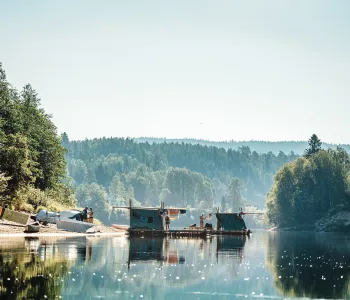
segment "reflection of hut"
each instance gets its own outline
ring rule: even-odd
[[[240,261],[242,260],[243,256],[243,250],[246,240],[246,236],[232,237],[223,236],[221,237],[217,237],[217,250],[216,254],[217,258],[220,256],[227,256],[236,257],[240,259]]]
[[[185,256],[180,253],[179,253],[178,249],[175,244],[170,242],[172,241],[169,239],[165,239],[164,242],[164,246],[163,250],[164,256],[164,262],[167,264],[183,264],[185,261]]]
[[[220,252],[235,252],[243,249],[244,246],[246,241],[246,237],[245,236],[233,237],[222,236],[217,238],[217,251]]]
[[[132,261],[147,261],[151,260],[162,261],[163,259],[163,238],[146,238],[130,237],[129,242],[130,240],[129,249],[129,263]]]

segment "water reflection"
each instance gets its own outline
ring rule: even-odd
[[[343,235],[317,234],[303,233],[275,233],[268,236],[268,247],[267,264],[274,278],[274,284],[283,294],[292,297],[306,297],[336,299],[350,299],[350,238]]]
[[[132,298],[155,299],[245,299],[292,299],[300,297],[349,299],[350,257],[350,239],[344,236],[328,235],[257,232],[251,238],[243,237],[214,237],[205,239],[133,238],[120,237],[32,238],[0,238],[0,299],[46,299],[61,298],[66,299],[127,299]]]
[[[129,256],[128,265],[129,269],[132,262],[152,261],[156,261],[161,262],[161,265],[166,264],[182,264],[186,261],[184,255],[180,253],[175,243],[171,243],[171,239],[167,238],[157,237],[149,238],[129,237]]]
[[[60,295],[64,280],[67,274],[69,266],[66,260],[61,257],[53,257],[44,261],[40,259],[36,253],[39,247],[39,239],[27,238],[29,239],[0,238],[0,299],[37,299],[44,296],[51,299]]]

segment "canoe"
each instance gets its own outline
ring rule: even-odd
[[[127,231],[128,230],[130,226],[126,225],[124,225],[112,224],[112,227],[116,229],[121,230]]]
[[[63,219],[61,220],[57,220],[57,229],[64,230],[71,232],[85,233],[91,228],[95,225],[94,224],[85,222],[67,219]]]

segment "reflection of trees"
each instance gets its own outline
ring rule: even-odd
[[[46,295],[48,299],[53,299],[60,294],[63,283],[61,280],[68,272],[68,263],[62,258],[53,258],[43,261],[41,261],[37,254],[26,247],[28,243],[23,239],[13,239],[13,243],[7,244],[0,243],[0,272],[2,279],[0,283],[0,299],[41,299]]]
[[[350,271],[348,263],[350,261],[349,240],[342,236],[340,240],[333,236],[324,234],[319,235],[302,233],[284,233],[271,233],[268,238],[268,248],[267,265],[273,275],[275,286],[285,295],[300,297],[331,298],[349,298],[350,294]]]

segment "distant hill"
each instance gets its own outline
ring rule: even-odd
[[[287,154],[292,151],[296,154],[301,155],[307,147],[307,141],[280,141],[276,142],[266,141],[212,141],[196,139],[173,139],[161,138],[143,137],[138,138],[133,138],[134,141],[141,143],[147,142],[150,143],[161,143],[165,142],[170,143],[183,143],[204,145],[209,146],[213,146],[226,149],[231,149],[235,150],[243,146],[248,146],[251,150],[259,153],[259,154],[271,152],[277,155],[281,151]],[[325,149],[331,148],[334,149],[338,146],[343,148],[350,153],[350,144],[333,144],[323,143],[322,146]]]

